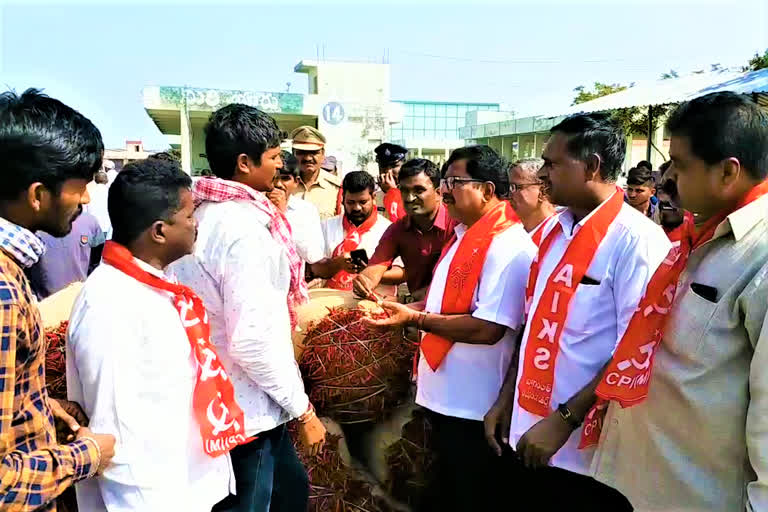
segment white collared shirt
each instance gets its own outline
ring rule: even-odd
[[[191,287],[202,299],[209,315],[212,341],[217,347],[220,357],[234,384],[236,400],[245,413],[246,434],[250,436],[272,429],[304,413],[309,402],[294,356],[287,299],[290,282],[289,262],[282,246],[273,239],[269,229],[270,218],[248,201],[235,200],[218,203],[205,202],[194,212],[199,224],[198,237],[194,253],[179,260],[170,267],[181,283]]]
[[[537,249],[521,224],[517,223],[495,236],[489,247],[470,309],[473,317],[509,327],[503,338],[493,345],[470,344],[455,342],[437,370],[433,371],[422,355],[418,369],[416,403],[443,415],[473,420],[482,420],[497,398],[513,356],[515,345],[515,331],[523,322],[525,303],[525,288],[531,263]],[[440,313],[450,264],[467,229],[467,225],[461,224],[455,227],[457,239],[436,268],[426,301],[425,312]]]
[[[718,227],[712,240],[693,251],[681,276],[675,302],[665,329],[662,342],[656,353],[647,399],[635,406],[622,408],[611,402],[592,466],[593,476],[621,491],[639,512],[766,511],[768,506],[768,196],[764,196],[728,216]],[[716,297],[704,298],[691,285],[695,283],[710,287],[717,292]]]
[[[585,275],[600,284],[579,284],[569,306],[567,319],[559,341],[559,349],[554,366],[555,373],[550,405],[553,412],[560,403],[565,403],[590,382],[599,372],[612,355],[643,295],[648,282],[671,248],[671,244],[662,229],[625,202],[600,244]],[[543,241],[559,221],[562,228],[540,264],[540,269],[528,318],[533,315],[552,272],[560,261],[574,237],[597,209],[574,226],[574,218],[570,209],[566,209],[549,225],[544,228]],[[565,444],[551,459],[551,465],[582,474],[588,474],[594,448],[579,450],[581,429],[576,429]],[[514,448],[521,437],[542,418],[520,407],[516,395],[511,423],[510,444]],[[516,390],[521,377],[530,328],[528,322],[520,351]]]
[[[305,263],[315,263],[323,259],[325,246],[319,212],[313,204],[295,195],[288,197],[286,216],[291,226],[294,240],[299,255]]]
[[[96,183],[94,180],[88,183],[87,188],[90,198],[90,202],[84,206],[84,209],[96,217],[102,230],[109,240],[111,238],[112,230],[111,222],[108,211],[108,197],[109,185]]]
[[[192,407],[197,368],[186,332],[168,293],[145,285],[107,264],[101,264],[86,281],[71,313],[66,350],[68,394],[70,399],[81,404],[90,419],[89,428],[95,432],[115,435],[115,456],[102,476],[76,483],[79,510],[83,512],[110,511],[150,511],[183,510],[208,512],[214,504],[227,497],[232,482],[229,455],[212,458],[204,452],[199,426]],[[140,261],[134,260],[146,270],[163,278],[163,273]]]
[[[343,242],[345,236],[343,225],[343,214],[325,220],[322,224],[325,257],[332,257],[333,253],[337,246]],[[392,223],[382,215],[378,213],[377,220],[371,229],[362,235],[358,248],[365,250],[369,260],[372,258],[383,234]],[[380,285],[376,288],[376,292],[382,295],[396,295],[396,286],[392,285]],[[404,267],[402,260],[399,256],[391,265]]]

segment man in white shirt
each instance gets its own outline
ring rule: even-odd
[[[295,194],[299,186],[299,169],[298,160],[290,152],[282,151],[283,166],[276,175],[274,183],[274,189],[268,193],[268,197],[278,209],[284,213],[291,226],[294,241],[300,256],[305,263],[314,263],[324,258],[324,243],[319,212],[314,205]]]
[[[276,170],[282,167],[280,152],[280,132],[274,120],[256,108],[240,104],[230,104],[214,112],[206,128],[206,151],[211,169],[218,178],[202,178],[195,183],[193,190],[197,199],[203,201],[194,214],[200,224],[195,253],[177,262],[173,268],[180,281],[195,290],[205,302],[211,325],[211,335],[235,387],[236,399],[245,412],[246,435],[258,438],[231,451],[237,494],[228,498],[221,509],[246,512],[276,510],[305,512],[308,499],[308,478],[286,429],[286,422],[298,418],[299,437],[309,453],[317,453],[324,442],[325,430],[310,403],[295,360],[291,341],[292,313],[297,301],[306,296],[300,260],[291,239],[287,222],[264,194],[272,189]]]
[[[671,192],[672,200],[698,217],[686,266],[680,275],[675,300],[654,356],[651,380],[645,400],[631,407],[622,408],[611,402],[592,467],[594,477],[624,492],[637,511],[768,511],[768,277],[768,115],[747,96],[726,92],[714,93],[683,103],[668,118],[671,166],[664,176],[664,191]]]
[[[460,223],[445,255],[438,264],[422,311],[392,302],[384,302],[383,307],[391,314],[388,319],[369,322],[375,325],[414,325],[425,333],[421,341],[416,403],[426,408],[432,426],[435,467],[427,493],[425,510],[446,511],[497,510],[502,496],[497,481],[500,461],[485,442],[482,419],[498,395],[510,364],[514,364],[515,340],[523,322],[525,282],[536,248],[508,203],[503,200],[510,190],[506,163],[489,146],[471,146],[455,150],[448,160],[446,173],[441,182],[442,196],[450,214]]]
[[[110,160],[104,160],[102,169],[106,174],[108,179],[107,183],[108,187],[113,183],[117,176],[118,172],[114,163]]]
[[[567,504],[610,511],[632,510],[627,500],[616,491],[587,476],[595,447],[580,449],[582,431],[579,427],[595,401],[595,389],[653,274],[668,254],[671,245],[664,232],[623,200],[623,192],[615,184],[625,153],[625,137],[621,127],[604,114],[573,115],[551,129],[551,136],[543,154],[544,164],[538,174],[550,191],[552,202],[567,207],[545,225],[537,259],[532,266],[526,298],[529,305],[517,368],[509,373],[499,400],[486,418],[487,429],[493,433],[501,417],[507,417],[512,406],[510,444],[525,467],[521,498],[548,510]]]
[[[190,342],[170,292],[143,283],[105,260],[90,276],[76,302],[71,315],[67,345],[67,379],[69,397],[81,403],[90,419],[90,427],[115,435],[117,456],[99,478],[77,484],[78,507],[81,512],[182,510],[206,512],[227,496],[232,478],[228,454],[211,457],[204,450],[201,427],[192,408],[199,366],[191,356]],[[115,227],[114,238],[140,271],[165,281],[169,279],[163,270],[173,261],[192,251],[197,233],[190,179],[174,162],[143,161],[126,167],[110,188],[110,208]]]
[[[547,191],[538,177],[538,173],[544,162],[541,158],[527,158],[515,162],[510,168],[510,194],[509,199],[511,205],[521,220],[526,230],[531,236],[536,244],[540,242],[541,230],[546,220],[556,213],[555,207],[550,201]]]
[[[90,202],[83,208],[97,218],[105,239],[110,239],[112,229],[108,211],[108,193],[109,189],[107,173],[101,170],[94,175],[94,179],[87,186]]]
[[[342,290],[352,290],[354,277],[365,267],[375,251],[383,234],[392,223],[377,212],[374,197],[375,183],[373,177],[365,171],[355,171],[347,174],[342,181],[343,205],[344,213],[326,220],[322,225],[325,259],[310,266],[314,276],[328,279],[326,287]],[[396,285],[405,280],[401,260],[397,259],[381,280],[384,286],[379,286],[375,292],[385,296],[396,296]],[[365,258],[353,257],[353,251],[365,251]]]

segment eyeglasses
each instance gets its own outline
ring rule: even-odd
[[[486,182],[486,180],[458,177],[451,176],[440,180],[440,187],[445,189],[451,192],[457,184],[463,184],[473,182],[478,183],[482,183]]]
[[[510,193],[514,193],[522,190],[527,187],[532,186],[541,186],[544,184],[540,181],[536,181],[538,182],[522,183],[510,183]]]
[[[663,211],[667,211],[669,212],[677,210],[677,208],[667,201],[664,201],[660,200],[658,204],[660,210]]]

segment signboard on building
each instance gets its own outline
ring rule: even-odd
[[[345,112],[344,108],[341,103],[335,102],[330,102],[325,104],[322,110],[322,116],[326,123],[333,125],[337,125],[341,123],[345,118]]]
[[[241,103],[258,108],[268,113],[287,113],[300,114],[303,110],[303,94],[233,90],[226,90],[203,88],[181,87],[159,87],[159,94],[161,105],[180,109],[185,103],[188,109],[195,110],[212,111],[231,103]]]

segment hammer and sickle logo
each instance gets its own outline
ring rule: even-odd
[[[214,436],[219,434],[228,430],[233,426],[234,426],[236,430],[240,428],[238,422],[233,418],[231,422],[227,423],[227,418],[229,411],[225,404],[220,401],[221,394],[217,393],[218,398],[211,401],[208,406],[207,411],[207,415],[208,421],[214,426],[212,433]],[[214,414],[213,407],[215,402],[219,401],[219,406],[222,414],[218,417]]]
[[[200,378],[201,382],[204,382],[211,378],[214,378],[221,375],[222,379],[226,381],[227,377],[226,372],[218,362],[216,353],[206,347],[201,349],[205,355],[206,359],[201,366],[201,373]],[[216,363],[214,369],[214,362]]]

